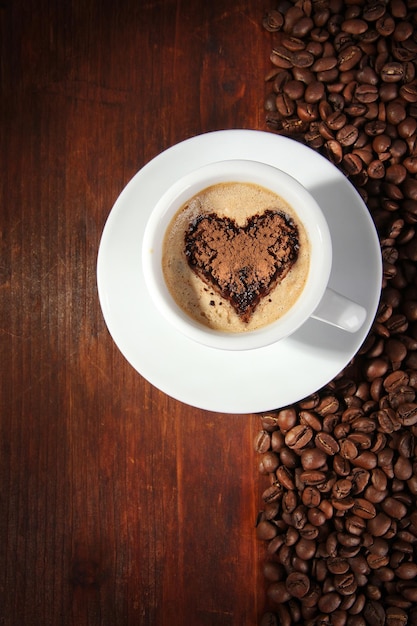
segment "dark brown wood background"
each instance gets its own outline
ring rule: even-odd
[[[270,37],[262,28],[262,16],[274,4],[265,0],[4,0],[0,1],[1,171],[0,343],[1,349],[0,477],[0,624],[5,626],[254,625],[263,608],[264,590],[260,573],[263,548],[256,540],[254,527],[263,485],[252,444],[260,419],[252,415],[224,415],[197,410],[169,398],[151,386],[127,364],[110,337],[100,312],[96,284],[96,257],[103,226],[114,201],[132,176],[159,152],[198,133],[227,128],[266,129],[263,110],[265,73],[269,69]]]

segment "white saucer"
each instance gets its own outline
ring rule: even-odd
[[[156,157],[138,172],[123,190],[110,213],[103,232],[98,255],[97,276],[100,302],[106,324],[116,344],[129,363],[152,384],[173,398],[198,408],[225,413],[255,413],[282,407],[300,400],[328,383],[346,366],[358,350],[369,331],[375,316],[381,292],[382,267],[379,240],[368,210],[357,192],[342,173],[321,155],[296,141],[267,132],[248,130],[225,130],[200,135],[173,146]],[[357,333],[352,334],[311,319],[291,337],[266,348],[241,352],[228,352],[211,349],[193,342],[171,328],[156,310],[146,290],[141,264],[141,246],[146,221],[160,195],[177,179],[193,169],[213,161],[236,158],[256,160],[276,166],[295,177],[310,191],[324,211],[331,231],[334,260],[329,286],[364,306],[368,313],[365,323]]]

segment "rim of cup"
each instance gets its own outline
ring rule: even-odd
[[[327,286],[331,270],[332,252],[331,238],[327,222],[317,202],[302,184],[293,177],[271,165],[256,161],[235,159],[208,163],[186,174],[169,187],[153,208],[145,228],[142,251],[142,264],[146,286],[153,302],[159,312],[173,328],[194,341],[216,349],[233,350],[247,350],[265,347],[291,335],[312,315],[320,302]],[[261,186],[282,197],[293,209],[304,226],[310,241],[310,265],[305,287],[293,307],[279,319],[261,328],[240,332],[231,332],[212,329],[192,318],[176,303],[165,282],[162,266],[162,249],[166,231],[173,217],[186,202],[207,187],[224,182],[244,182]]]

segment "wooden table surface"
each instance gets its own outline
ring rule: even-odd
[[[255,523],[264,484],[252,443],[260,424],[258,415],[227,415],[195,409],[165,395],[143,379],[123,358],[106,328],[99,305],[96,281],[97,252],[104,223],[119,193],[138,170],[164,149],[202,132],[231,128],[266,129],[263,107],[271,41],[261,22],[273,2],[254,0],[154,0],[4,0],[0,3],[1,55],[1,191],[0,330],[1,362],[0,468],[0,624],[6,626],[255,625],[264,606],[264,587],[260,564],[264,550],[255,537]]]

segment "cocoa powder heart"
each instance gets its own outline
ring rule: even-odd
[[[286,276],[298,257],[299,243],[298,229],[292,220],[281,211],[267,210],[264,214],[251,216],[242,228],[234,220],[211,213],[198,216],[191,224],[185,235],[185,253],[190,267],[205,283],[213,287],[221,297],[227,300],[242,320],[247,323],[261,300]]]

